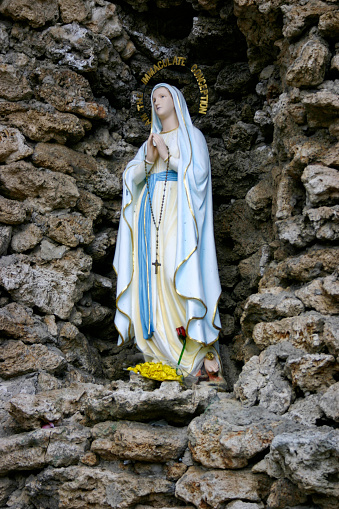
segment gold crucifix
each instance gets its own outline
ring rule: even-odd
[[[156,258],[155,262],[154,262],[151,264],[155,266],[155,274],[158,274],[158,267],[161,266],[161,262],[160,264]]]

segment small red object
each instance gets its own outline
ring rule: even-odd
[[[186,332],[184,327],[182,326],[178,328],[176,328],[177,333],[181,340],[182,339],[186,338]]]

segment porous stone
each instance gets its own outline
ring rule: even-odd
[[[8,226],[0,226],[0,256],[5,255],[10,244],[12,232],[12,227]]]
[[[329,168],[319,165],[311,165],[306,167],[302,175],[301,179],[306,189],[308,202],[312,206],[326,202],[328,205],[328,203],[339,199],[339,171],[333,168]]]
[[[34,224],[28,224],[23,227],[15,232],[12,237],[11,246],[13,251],[21,253],[31,249],[35,247],[43,238],[43,234],[39,227]]]
[[[38,170],[31,164],[23,161],[19,161],[2,167],[0,178],[0,188],[6,193],[8,197],[18,200],[25,200],[26,207],[37,211],[43,213],[50,211],[56,208],[60,208],[75,207],[79,194],[75,181],[72,177],[45,170]]]
[[[330,5],[320,0],[313,0],[304,4],[282,4],[281,9],[284,15],[284,22],[283,33],[285,37],[290,38],[296,37],[302,34],[305,29],[313,24],[315,19],[318,19],[320,15],[319,25],[320,27],[320,21],[323,16],[326,18],[335,15],[335,6]]]
[[[321,313],[326,315],[331,314],[339,314],[339,308],[338,298],[339,294],[339,281],[335,275],[317,279],[305,286],[295,292],[295,295],[304,303],[305,307],[312,308]]]
[[[275,223],[278,231],[278,235],[280,240],[287,242],[293,246],[300,248],[304,247],[314,240],[315,236],[314,228],[312,224],[305,222],[305,217],[298,215],[291,218],[280,220]]]
[[[55,107],[58,111],[78,114],[87,118],[104,119],[108,116],[108,112],[106,106],[100,104],[95,101],[91,88],[87,80],[82,76],[71,70],[61,70],[54,68],[40,68],[36,74],[39,80],[40,84],[37,88],[37,92],[39,97]]]
[[[154,426],[147,424],[125,421],[117,422],[105,422],[98,424],[93,428],[92,433],[94,440],[91,446],[91,450],[106,460],[113,460],[119,458],[126,460],[157,462],[165,462],[171,460],[178,460],[183,454],[187,447],[187,428],[176,428],[168,425],[160,426]]]
[[[283,478],[279,479],[273,483],[271,489],[267,502],[268,506],[273,509],[284,509],[287,505],[291,507],[297,506],[306,502],[307,502],[307,495],[301,491],[298,486],[294,484],[287,479]]]
[[[26,343],[44,343],[52,338],[51,334],[46,324],[41,318],[34,314],[30,308],[26,308],[15,302],[13,302],[1,308],[0,309],[0,331],[3,336],[22,340]]]
[[[283,475],[296,485],[306,493],[316,493],[334,497],[338,497],[339,491],[339,485],[336,479],[337,467],[337,460],[339,444],[339,432],[336,430],[317,431],[309,430],[292,433],[284,433],[275,437],[271,445],[271,450],[268,457],[268,474],[276,477],[276,467],[282,471]],[[313,468],[316,463],[317,468]]]
[[[112,383],[112,386],[78,383],[69,388],[52,391],[32,397],[25,398],[18,396],[12,399],[10,412],[16,420],[30,429],[36,427],[40,421],[61,421],[65,417],[79,412],[84,415],[86,420],[93,423],[115,419],[122,419],[138,421],[148,421],[152,419],[166,419],[170,422],[183,423],[191,417],[204,411],[216,395],[216,389],[198,386],[195,391],[191,390],[184,390],[174,382],[163,383],[159,389],[145,390],[131,383],[118,381]]]
[[[2,258],[0,262],[0,282],[18,303],[29,306],[36,306],[45,313],[58,315],[61,319],[66,319],[70,314],[75,303],[82,297],[83,291],[91,286],[92,282],[89,277],[92,260],[79,249],[64,254],[63,258],[45,263],[25,255],[13,255]]]
[[[174,487],[173,483],[155,475],[147,475],[141,476],[126,472],[116,472],[103,468],[93,468],[85,466],[71,466],[66,468],[50,468],[42,472],[28,482],[27,487],[30,495],[35,501],[42,500],[50,506],[57,497],[59,504],[79,509],[85,505],[105,509],[119,508],[124,509],[135,507],[137,503],[160,502],[160,507],[171,505],[172,499],[167,505],[165,501],[173,495]]]
[[[305,219],[305,223],[308,222],[311,226],[313,230],[315,238],[321,241],[336,241],[339,237],[339,205],[336,205],[332,207],[323,206],[315,209],[314,208],[310,209],[304,211]]]
[[[326,322],[328,317],[316,312],[309,312],[295,317],[287,318],[273,322],[261,322],[255,325],[253,332],[253,339],[257,346],[262,350],[273,344],[277,344],[281,341],[287,341],[297,348],[300,348],[310,353],[320,352],[323,348],[327,346],[326,335],[324,332]]]
[[[327,390],[319,399],[319,405],[328,419],[331,419],[337,422],[339,421],[339,382],[330,386]]]
[[[24,222],[26,217],[26,208],[24,204],[20,202],[15,200],[11,200],[7,199],[0,195],[0,222],[7,224],[13,225],[20,224]]]
[[[33,153],[33,149],[26,144],[24,136],[20,132],[19,130],[4,126],[5,125],[0,125],[0,162],[8,164],[25,158]]]
[[[323,89],[313,93],[304,93],[301,100],[306,109],[307,115],[307,120],[310,127],[327,127],[333,123],[338,117],[339,105],[339,101],[338,94],[328,89]]]
[[[275,435],[298,428],[298,426],[283,418],[262,408],[256,407],[246,408],[239,402],[233,399],[222,399],[211,405],[203,415],[192,420],[188,428],[189,447],[194,460],[206,468],[237,469],[245,467],[256,455],[261,453],[268,448]]]
[[[3,506],[7,501],[9,497],[17,487],[17,485],[15,481],[7,477],[5,477],[0,479],[0,502]]]
[[[293,387],[297,386],[305,392],[311,391],[311,392],[323,390],[335,383],[334,375],[338,372],[338,366],[336,366],[335,359],[332,355],[320,354],[306,354],[297,358],[286,360],[285,370],[291,378]]]
[[[25,374],[45,370],[51,373],[60,372],[64,371],[67,365],[66,361],[62,353],[56,347],[49,347],[39,344],[34,344],[31,346],[26,345],[21,341],[8,340],[4,342],[0,347],[0,376],[6,379]]]
[[[22,20],[27,21],[33,27],[40,27],[51,21],[57,21],[59,16],[58,7],[58,0],[47,1],[41,0],[34,0],[30,1],[26,0],[4,0],[0,7],[0,12],[5,15],[12,17],[15,20]]]
[[[323,82],[325,76],[326,66],[330,58],[330,53],[326,44],[317,38],[311,36],[299,42],[292,51],[295,55],[295,59],[286,71],[286,81],[288,85],[300,88],[304,86],[308,87],[318,85]]]
[[[256,323],[260,321],[270,321],[273,319],[300,315],[304,310],[304,306],[301,300],[295,296],[292,292],[280,291],[277,293],[260,293],[251,295],[249,299],[247,300],[241,320],[242,327],[245,332],[251,333]]]
[[[50,464],[56,467],[67,466],[77,462],[89,444],[89,439],[91,435],[90,431],[86,429],[78,429],[74,427],[58,427],[47,430],[43,429],[17,435],[7,438],[2,438],[0,446],[0,473],[5,474],[14,470],[32,470],[43,467]]]
[[[72,21],[76,21],[81,22],[85,20],[89,13],[89,7],[85,0],[58,0],[60,11],[61,18],[64,23],[71,23]]]
[[[261,498],[268,494],[271,482],[267,476],[263,474],[254,474],[246,469],[236,472],[228,470],[211,470],[207,471],[199,467],[190,467],[180,480],[176,484],[175,496],[187,503],[193,503],[198,509],[202,509],[207,504],[214,509],[221,509],[224,504],[233,500],[242,499],[254,502],[260,502]]]
[[[96,195],[85,190],[79,190],[79,198],[77,202],[77,208],[87,217],[93,220],[97,219],[101,212],[103,207],[103,201],[98,197]]]
[[[304,398],[299,398],[289,407],[287,416],[289,416],[295,421],[303,424],[310,425],[314,425],[322,418],[324,414],[322,410],[320,405],[322,394],[317,392],[316,394],[312,394]]]
[[[63,245],[70,247],[76,247],[80,244],[90,244],[94,238],[93,229],[93,224],[92,219],[85,217],[81,214],[76,212],[70,213],[60,212],[56,212],[52,214],[46,214],[43,216],[36,216],[35,220],[44,231],[49,238]]]

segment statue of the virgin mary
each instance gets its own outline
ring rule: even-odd
[[[147,361],[160,361],[179,366],[189,373],[195,374],[199,371],[207,354],[218,359],[217,344],[220,322],[218,310],[218,302],[221,291],[218,273],[214,240],[210,160],[204,136],[192,123],[184,97],[176,87],[162,83],[155,86],[151,94],[152,110],[151,134],[124,171],[122,210],[113,265],[117,275],[117,291],[115,324],[119,334],[119,344],[134,339]],[[178,335],[177,329],[181,327],[182,333]]]

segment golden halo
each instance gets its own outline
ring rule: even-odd
[[[190,72],[199,88],[199,108],[198,113],[192,121],[193,123],[199,114],[206,115],[208,106],[208,99],[209,99],[207,82],[201,69],[195,64],[188,66],[186,57],[175,56],[172,58],[165,58],[159,61],[155,64],[145,73],[141,79],[144,86],[142,91],[137,91],[137,97],[136,104],[137,110],[141,119],[145,125],[150,125],[151,123],[150,117],[147,112],[150,102],[149,100],[145,108],[145,100],[144,102],[146,87],[149,86],[153,87],[158,83],[163,82],[160,80],[148,86],[149,82],[163,70],[173,66],[178,67],[182,70],[185,69]]]

